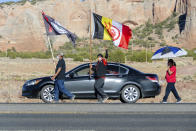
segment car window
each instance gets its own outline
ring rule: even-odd
[[[90,67],[87,66],[83,67],[75,71],[74,76],[77,77],[84,76],[88,76],[89,74],[89,68]]]
[[[127,74],[128,73],[128,69],[124,67],[120,66],[120,74]]]
[[[114,75],[118,75],[119,73],[119,66],[117,65],[107,65],[107,72],[106,70],[107,73],[105,74]]]
[[[86,67],[82,67],[74,71],[74,77],[88,76],[89,76],[89,66],[84,66]],[[91,69],[92,72],[91,72],[93,75],[93,72]]]

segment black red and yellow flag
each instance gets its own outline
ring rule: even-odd
[[[94,27],[94,31],[93,38],[101,39],[106,40],[112,40],[115,46],[117,46],[123,48],[128,49],[128,47],[129,41],[132,36],[132,32],[130,28],[127,26],[117,22],[111,19],[101,16],[97,14],[93,13]]]

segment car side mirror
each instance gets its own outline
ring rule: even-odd
[[[74,78],[74,73],[73,72],[69,74],[70,79],[71,78]]]

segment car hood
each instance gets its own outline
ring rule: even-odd
[[[50,81],[52,76],[45,76],[47,77],[42,77],[29,80],[26,81],[40,80],[50,79]]]

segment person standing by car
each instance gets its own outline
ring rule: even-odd
[[[177,100],[177,104],[178,103],[182,100],[181,99],[179,96],[177,91],[175,87],[176,79],[176,64],[173,59],[169,59],[168,62],[168,68],[166,72],[166,76],[165,76],[167,83],[166,91],[165,92],[165,97],[164,95],[162,103],[167,103],[167,100],[171,90]]]
[[[95,95],[97,96],[98,102],[104,103],[102,102],[104,102],[109,98],[107,94],[105,93],[103,89],[105,77],[107,66],[108,51],[106,48],[106,52],[105,57],[104,59],[102,54],[98,54],[97,56],[97,60],[98,60],[94,68],[92,65],[93,64],[90,64],[90,68],[94,71],[95,78],[95,82],[94,86],[95,90]]]
[[[65,62],[63,58],[64,54],[63,56],[63,53],[59,53],[58,57],[57,55],[58,62],[56,66],[55,73],[53,77],[50,79],[55,80],[55,84],[54,91],[55,95],[54,96],[54,102],[58,102],[59,100],[59,91],[65,94],[72,100],[76,99],[75,98],[75,95],[71,94],[64,86],[65,75],[66,67]]]

